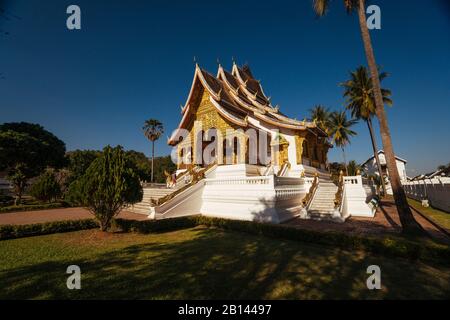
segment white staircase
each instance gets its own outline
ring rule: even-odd
[[[314,219],[323,219],[332,218],[335,211],[335,206],[334,201],[335,197],[338,187],[333,183],[331,181],[321,180],[318,185],[318,186],[311,203],[308,209],[308,214],[309,218]]]
[[[164,186],[157,186],[147,187],[143,188],[143,196],[142,201],[131,206],[125,210],[136,213],[144,214],[149,215],[152,205],[152,201],[156,201],[177,190],[183,185],[178,185],[174,188],[167,188]]]

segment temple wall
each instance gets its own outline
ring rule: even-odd
[[[204,142],[207,137],[210,142],[213,136],[217,144],[216,151],[216,161],[220,164],[225,163],[244,163],[246,154],[247,138],[243,130],[226,120],[221,116],[213,105],[210,100],[210,94],[204,89],[200,98],[194,115],[193,115],[189,129],[189,138],[178,144],[178,154],[180,155],[181,149],[188,150],[191,146],[192,160],[193,164],[199,164],[203,161],[200,159],[196,159],[197,150],[203,150],[203,146],[199,145]],[[228,139],[228,144],[234,143],[234,137],[239,141],[238,154],[232,154],[230,158],[225,159],[224,148],[224,140]],[[202,139],[201,134],[202,130],[206,137]],[[232,134],[226,132],[228,130],[233,130]],[[214,131],[209,129],[215,129]]]
[[[189,125],[189,138],[182,141],[177,145],[179,157],[184,159],[184,163],[189,162],[196,164],[203,164],[203,159],[196,159],[196,154],[203,151],[209,143],[202,141],[201,131],[207,135],[209,129],[217,129],[209,132],[209,140],[214,136],[217,144],[215,155],[217,164],[228,164],[249,163],[247,148],[252,146],[248,146],[248,137],[245,132],[246,128],[241,128],[224,119],[219,113],[210,100],[210,94],[204,89],[196,100],[197,106],[193,115]],[[317,143],[317,137],[306,131],[297,131],[280,128],[267,124],[248,116],[248,120],[253,126],[271,134],[272,138],[271,144],[275,143],[273,140],[279,133],[287,143],[285,151],[276,147],[271,147],[272,163],[278,164],[284,153],[282,153],[287,151],[287,159],[291,165],[300,168],[304,164],[319,168],[325,169],[326,157],[324,159],[324,151],[326,154],[328,148],[323,142]],[[233,147],[231,157],[226,158],[224,152],[224,143],[227,138],[228,146],[235,145],[234,137],[238,140],[239,147]],[[307,140],[308,156],[307,163],[305,163],[305,153],[303,141]],[[183,169],[187,166],[179,163],[178,169]],[[233,133],[227,135],[227,130],[231,130]]]

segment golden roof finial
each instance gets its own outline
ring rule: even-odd
[[[193,61],[196,67],[199,67],[198,61],[196,56],[194,56],[193,59]]]

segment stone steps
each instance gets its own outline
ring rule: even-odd
[[[143,214],[149,214],[150,212],[151,204],[152,200],[156,201],[174,192],[183,186],[181,184],[179,187],[170,189],[166,188],[143,188],[143,196],[142,201],[131,206],[127,208],[127,211]]]
[[[334,210],[334,203],[335,195],[338,189],[336,185],[328,181],[320,180],[313,200],[308,210],[308,214],[309,218],[313,219],[322,220],[327,220],[332,219]]]

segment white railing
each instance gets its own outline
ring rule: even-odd
[[[294,188],[286,188],[284,189],[276,189],[276,199],[279,200],[283,200],[293,198],[294,196],[298,196],[304,193],[304,189]]]
[[[302,178],[288,177],[277,177],[276,175],[275,180],[275,184],[276,186],[291,185],[302,185],[304,184],[304,180]]]
[[[362,180],[360,175],[358,176],[344,176],[344,185],[362,185]]]
[[[269,174],[273,174],[274,170],[274,168],[273,164],[270,164],[264,171],[261,175],[266,176],[271,175]]]
[[[314,180],[314,177],[304,177],[303,179],[305,184],[312,184]]]
[[[273,184],[273,176],[260,176],[258,177],[253,177],[231,178],[224,178],[216,179],[218,178],[206,179],[205,181],[207,185],[254,185],[269,184]]]
[[[356,176],[343,176],[343,187],[341,197],[340,195],[341,201],[339,204],[339,211],[344,219],[345,218],[351,215],[353,216],[372,217],[374,216],[374,212],[367,203],[368,194],[363,184],[362,175],[358,175]]]

